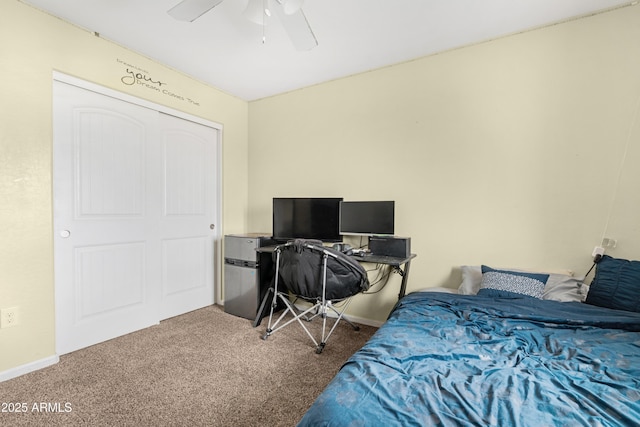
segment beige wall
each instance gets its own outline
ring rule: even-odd
[[[248,104],[159,64],[151,60],[14,0],[3,0],[0,6],[0,308],[19,306],[20,312],[20,326],[0,330],[0,372],[52,356],[55,352],[53,262],[52,241],[52,74],[54,70],[68,74],[216,122],[223,125],[223,203],[222,210],[225,232],[245,231],[247,226]],[[124,85],[121,79],[131,67],[142,70],[155,81],[166,82],[172,96],[143,85]]]
[[[271,230],[271,197],[300,196],[341,196],[348,200],[396,200],[396,234],[412,238],[412,250],[419,255],[411,266],[409,290],[435,286],[457,287],[460,280],[459,265],[484,263],[492,266],[571,270],[583,275],[590,266],[591,252],[604,236],[618,239],[618,247],[609,254],[640,260],[639,190],[640,130],[638,106],[640,93],[640,7],[634,6],[508,37],[250,103],[249,192],[250,229]],[[354,316],[383,321],[395,301],[400,277],[395,276],[387,288],[378,295],[359,296],[350,311]]]

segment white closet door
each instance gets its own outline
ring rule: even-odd
[[[195,123],[186,121],[169,115],[161,114],[162,150],[162,205],[157,217],[158,228],[154,234],[161,239],[162,290],[161,317],[163,319],[213,304],[214,300],[213,282],[214,278],[214,269],[215,199],[217,184],[216,169],[210,166],[217,164],[215,145],[210,142],[218,140],[217,130]]]
[[[56,310],[56,345],[58,354],[63,354],[158,323],[160,319],[214,303],[213,249],[215,232],[208,227],[215,220],[216,182],[214,178],[206,189],[201,187],[209,175],[217,176],[215,158],[217,139],[206,140],[217,136],[215,128],[198,134],[193,129],[194,123],[163,115],[154,110],[56,81],[54,86],[54,237]]]

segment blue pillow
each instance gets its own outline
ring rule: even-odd
[[[590,286],[586,301],[588,304],[625,311],[640,312],[640,261],[632,261],[613,258],[605,254],[596,267],[596,274]]]
[[[481,295],[497,297],[518,297],[525,296],[543,299],[544,290],[549,274],[529,273],[504,270],[498,270],[482,265],[482,280],[478,294]]]

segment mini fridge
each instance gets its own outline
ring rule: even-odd
[[[256,250],[270,240],[266,235],[258,233],[230,235],[224,236],[224,254],[225,258],[224,269],[224,312],[251,320],[255,319],[263,292],[261,286],[259,256]]]

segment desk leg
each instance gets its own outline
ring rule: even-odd
[[[408,279],[411,261],[409,260],[405,265],[404,271],[402,273],[402,278],[399,296],[398,297],[399,300],[405,296],[407,283]]]
[[[272,298],[271,294],[275,291],[270,287],[266,293],[265,294],[258,310],[257,313],[256,317],[253,323],[254,328],[260,325],[262,318],[266,316],[265,309]]]

